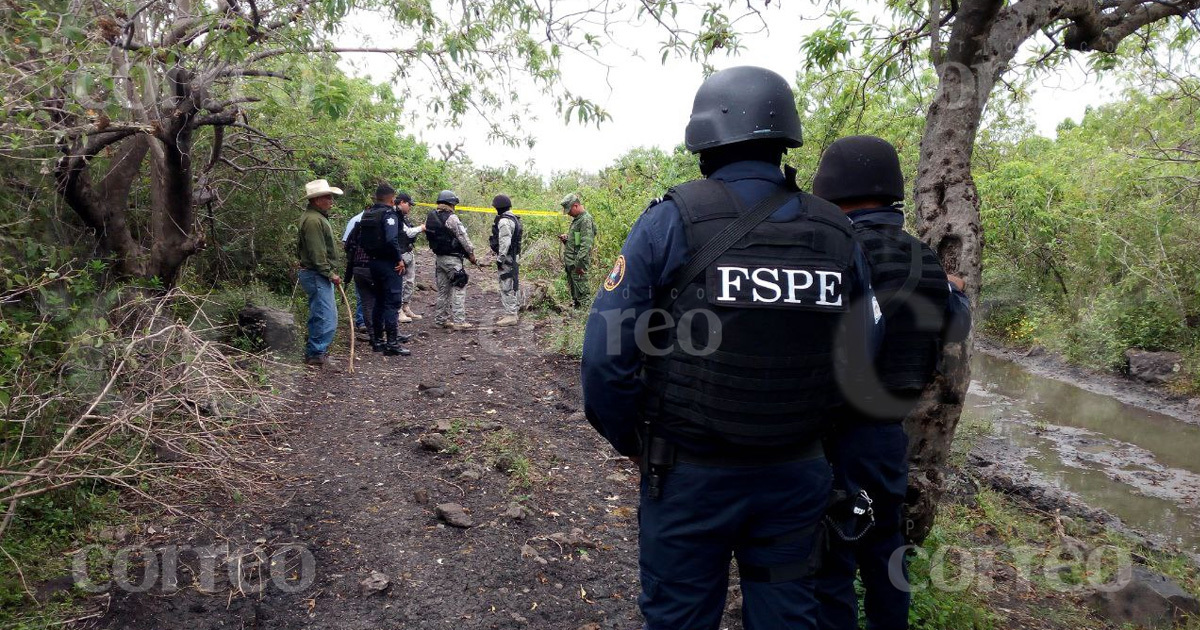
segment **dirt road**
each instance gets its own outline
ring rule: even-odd
[[[587,424],[580,410],[577,362],[538,348],[537,339],[549,323],[497,329],[487,325],[465,333],[433,328],[433,290],[421,290],[413,304],[426,318],[401,328],[418,336],[410,343],[412,357],[384,357],[366,350],[353,375],[346,371],[345,327],[333,354],[341,368],[297,375],[292,385],[293,416],[280,419],[286,435],[268,461],[278,474],[277,492],[267,508],[234,507],[218,516],[218,532],[191,531],[185,521],[166,528],[146,543],[151,547],[180,545],[177,592],[161,581],[145,594],[113,589],[108,612],[97,627],[140,629],[162,628],[511,629],[635,628],[640,625],[637,609],[636,469],[624,458],[618,458]],[[474,272],[468,296],[468,320],[491,323],[499,303],[490,272]],[[473,526],[455,528],[438,516],[439,504],[460,504]],[[361,584],[377,572],[375,587],[389,582],[381,593]],[[431,276],[432,262],[425,259],[420,278]]]

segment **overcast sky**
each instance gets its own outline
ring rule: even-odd
[[[497,166],[508,164],[531,168],[544,176],[556,171],[578,169],[596,172],[632,148],[653,146],[668,150],[681,143],[695,91],[704,78],[700,64],[671,58],[664,65],[658,45],[663,35],[651,26],[626,26],[620,41],[643,41],[640,51],[612,48],[602,54],[610,70],[579,56],[568,56],[563,63],[564,77],[573,90],[599,103],[613,117],[599,128],[566,123],[554,111],[553,102],[531,86],[526,99],[531,104],[533,116],[525,118],[524,129],[538,140],[533,149],[515,149],[487,142],[487,128],[476,120],[457,128],[434,124],[414,125],[407,130],[431,145],[463,142],[466,153],[476,165]],[[719,69],[739,65],[765,66],[792,80],[801,69],[800,44],[803,35],[822,22],[809,3],[790,3],[788,9],[773,8],[765,13],[769,23],[799,25],[800,29],[775,26],[764,32],[744,37],[744,50],[736,57],[715,57],[709,62]],[[1030,109],[1041,134],[1052,137],[1056,126],[1065,118],[1079,120],[1087,106],[1109,102],[1114,98],[1115,82],[1095,83],[1076,68],[1069,68],[1036,85]],[[386,55],[347,55],[347,69],[382,81],[393,68]],[[358,16],[338,38],[343,45],[358,45],[373,38],[370,31],[377,25],[373,16]],[[800,11],[808,11],[808,21],[800,21]]]

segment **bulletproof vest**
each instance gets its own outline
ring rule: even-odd
[[[453,214],[448,211],[431,210],[427,215],[426,228],[426,234],[431,250],[437,255],[451,255],[465,257],[467,252],[455,235],[446,225],[446,221]]]
[[[513,220],[514,225],[514,229],[508,253],[509,256],[515,257],[521,253],[521,247],[523,232],[523,227],[519,218],[510,212],[502,214],[498,214],[493,223],[491,235],[489,239],[489,244],[493,253],[499,254],[499,229],[500,221],[505,218]]]
[[[395,251],[388,239],[386,222],[389,217],[395,218],[393,211],[388,206],[375,205],[365,211],[358,225],[359,235],[359,245],[371,258],[394,258]]]
[[[853,296],[850,289],[854,244],[850,222],[835,205],[798,191],[787,199],[799,199],[802,209],[797,218],[786,222],[763,221],[674,296],[659,296],[659,306],[669,302],[670,322],[660,314],[651,318],[647,332],[669,322],[674,324],[649,334],[642,377],[647,387],[641,408],[643,419],[686,442],[735,449],[774,449],[811,444],[830,423],[831,410],[843,401],[834,377],[835,339]],[[739,216],[739,206],[723,183],[713,180],[698,180],[667,191],[681,212],[690,258]]]
[[[940,357],[946,308],[950,293],[946,274],[935,252],[927,245],[903,230],[900,226],[858,223],[854,227],[857,237],[870,263],[872,284],[885,318],[885,335],[876,360],[877,373],[885,389],[891,393],[914,398],[931,381]]]
[[[398,240],[400,247],[401,254],[413,252],[416,238],[408,236],[403,227],[413,227],[408,216],[397,212],[400,214],[403,225],[398,234]]]

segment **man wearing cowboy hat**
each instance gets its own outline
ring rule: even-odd
[[[334,197],[344,194],[341,189],[330,186],[324,178],[306,183],[305,190],[308,205],[299,222],[298,256],[300,261],[299,281],[308,296],[310,313],[307,323],[308,333],[305,350],[305,361],[307,365],[319,367],[327,363],[326,352],[334,336],[337,326],[337,313],[333,287],[341,283],[340,277],[333,271],[337,256],[333,231],[328,219],[329,212],[333,205]]]

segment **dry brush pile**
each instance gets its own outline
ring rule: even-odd
[[[0,539],[4,536],[24,500],[81,482],[120,488],[173,513],[185,514],[188,507],[207,500],[249,497],[261,488],[262,472],[255,466],[255,453],[278,401],[260,376],[272,366],[265,359],[242,352],[218,341],[221,330],[204,316],[202,299],[177,291],[151,298],[138,291],[116,293],[115,307],[91,306],[94,316],[82,331],[66,334],[46,323],[26,327],[20,350],[25,356],[45,356],[47,343],[63,350],[48,361],[11,361],[5,364],[6,403],[0,406],[0,510]]]

